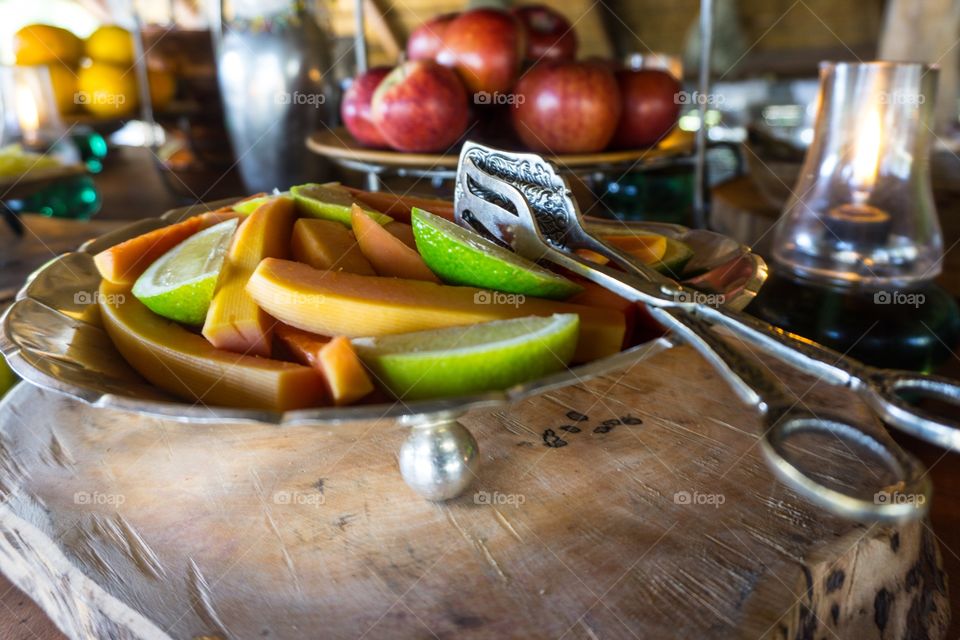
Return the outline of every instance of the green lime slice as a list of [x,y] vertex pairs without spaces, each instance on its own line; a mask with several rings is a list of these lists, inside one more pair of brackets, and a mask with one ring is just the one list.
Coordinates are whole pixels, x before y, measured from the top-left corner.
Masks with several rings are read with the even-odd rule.
[[263,204],[274,198],[285,196],[289,196],[290,192],[282,192],[279,193],[261,196],[239,202],[233,205],[233,209],[241,214],[248,215],[252,213]]
[[547,317],[532,316],[442,329],[351,340],[362,362],[373,372],[377,381],[398,398],[408,400],[456,396],[503,389],[559,371],[568,365],[575,351],[579,334],[579,316],[575,314],[557,314]]
[[231,219],[208,228],[193,235],[174,247],[158,259],[139,277],[132,289],[133,295],[156,314],[175,321],[191,325],[201,325],[204,321],[216,287],[216,283],[238,223],[238,219]]
[[652,265],[655,269],[675,279],[678,279],[685,266],[694,255],[693,249],[687,244],[669,237],[667,237],[666,251],[660,261]]
[[511,251],[501,247],[481,236],[443,218],[418,208],[413,208],[411,220],[417,248],[429,268],[443,280],[451,284],[466,285],[543,298],[564,299],[582,290],[579,285],[528,260]]
[[17,383],[18,378],[10,368],[1,354],[0,357],[0,398]]
[[[351,227],[351,214],[352,206],[356,201],[355,197],[346,189],[336,183],[329,183],[323,184],[310,183],[292,187],[290,191],[300,212],[306,216],[336,221]],[[394,221],[391,217],[358,204],[369,215],[381,225]]]

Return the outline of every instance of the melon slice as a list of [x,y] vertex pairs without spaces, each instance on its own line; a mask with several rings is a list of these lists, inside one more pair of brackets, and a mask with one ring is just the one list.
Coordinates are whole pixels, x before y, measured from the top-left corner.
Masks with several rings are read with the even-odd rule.
[[238,213],[227,211],[217,211],[196,215],[174,224],[160,228],[122,242],[95,255],[94,262],[99,272],[104,279],[117,284],[133,284],[152,263],[188,237],[212,225],[237,217]]
[[354,232],[361,250],[378,275],[382,276],[421,280],[439,283],[439,278],[431,271],[417,251],[366,214],[360,207],[354,205],[351,220]]
[[350,229],[337,222],[326,220],[300,218],[294,225],[291,243],[291,254],[294,259],[321,270],[341,270],[362,275],[375,275],[375,271],[360,249],[355,236]]
[[577,313],[580,317],[580,336],[574,362],[583,362],[603,357],[620,351],[625,333],[624,315],[614,309],[588,307],[581,305],[491,292],[471,287],[447,286],[424,281],[365,276],[333,271],[319,271],[301,263],[266,258],[248,281],[247,289],[264,310],[285,323],[317,334],[355,337],[387,335],[533,315],[548,316],[557,313]]
[[100,289],[99,303],[102,323],[117,349],[130,365],[153,384],[189,402],[213,405],[283,411],[316,406],[323,400],[323,383],[321,377],[311,368],[292,363],[241,355],[213,348],[204,338],[152,313],[132,295],[129,287],[102,281]]
[[285,196],[268,200],[242,222],[235,235],[218,282],[217,288],[207,314],[202,333],[214,347],[245,354],[269,357],[271,353],[272,328],[275,321],[264,313],[246,290],[247,281],[260,261],[267,257],[287,257],[295,214],[293,201]]

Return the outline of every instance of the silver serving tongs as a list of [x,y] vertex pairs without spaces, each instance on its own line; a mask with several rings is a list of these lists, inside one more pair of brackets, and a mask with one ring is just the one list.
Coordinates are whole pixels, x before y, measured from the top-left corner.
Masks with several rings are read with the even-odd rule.
[[[536,155],[507,152],[468,142],[461,151],[455,191],[456,222],[508,246],[527,259],[551,262],[602,286],[629,300],[645,303],[652,316],[695,349],[723,375],[740,398],[763,414],[762,452],[777,475],[802,495],[840,515],[861,520],[899,521],[923,516],[930,501],[930,482],[922,466],[893,443],[878,439],[866,429],[828,411],[813,412],[799,408],[780,385],[756,363],[742,355],[712,330],[722,326],[738,339],[832,385],[851,388],[888,424],[941,446],[960,451],[960,423],[926,413],[899,395],[909,391],[960,406],[960,386],[946,378],[871,368],[817,344],[778,329],[751,316],[725,307],[702,305],[694,293],[592,235],[586,229],[568,185],[552,165]],[[826,486],[792,462],[787,453],[787,442],[796,435],[822,433],[869,451],[886,464],[898,480],[896,493],[909,499],[864,499]],[[583,247],[605,256],[624,271],[586,261],[573,252]]]

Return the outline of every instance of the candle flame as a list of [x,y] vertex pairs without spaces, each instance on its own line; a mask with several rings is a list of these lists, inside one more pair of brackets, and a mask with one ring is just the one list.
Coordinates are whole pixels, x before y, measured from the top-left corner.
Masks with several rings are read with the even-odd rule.
[[23,136],[28,143],[32,143],[36,141],[38,135],[40,124],[40,114],[39,107],[32,92],[28,86],[21,85],[16,88],[15,96],[17,116]]
[[854,143],[852,167],[853,171],[852,182],[854,189],[861,191],[869,191],[875,186],[879,167],[881,140],[881,128],[880,115],[877,110],[872,110],[864,119],[859,129]]

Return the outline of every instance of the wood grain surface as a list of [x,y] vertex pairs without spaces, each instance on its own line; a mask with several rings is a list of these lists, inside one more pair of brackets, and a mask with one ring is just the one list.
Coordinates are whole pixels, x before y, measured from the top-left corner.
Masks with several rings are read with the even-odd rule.
[[[468,494],[447,504],[427,503],[408,490],[397,475],[395,457],[404,429],[385,423],[343,425],[336,430],[245,425],[186,425],[91,409],[33,389],[20,388],[0,416],[0,483],[7,497],[2,516],[4,571],[74,637],[153,637],[391,638],[400,637],[513,638],[942,637],[949,615],[938,546],[923,521],[896,528],[858,525],[828,517],[776,482],[758,455],[755,418],[733,402],[723,383],[693,352],[679,347],[622,372],[491,412],[470,414],[462,420],[480,441],[484,468]],[[887,481],[850,452],[829,445],[817,451],[822,472],[873,490]],[[829,402],[863,418],[863,408],[838,392],[810,388],[810,381],[796,379],[795,390],[811,408]]]

